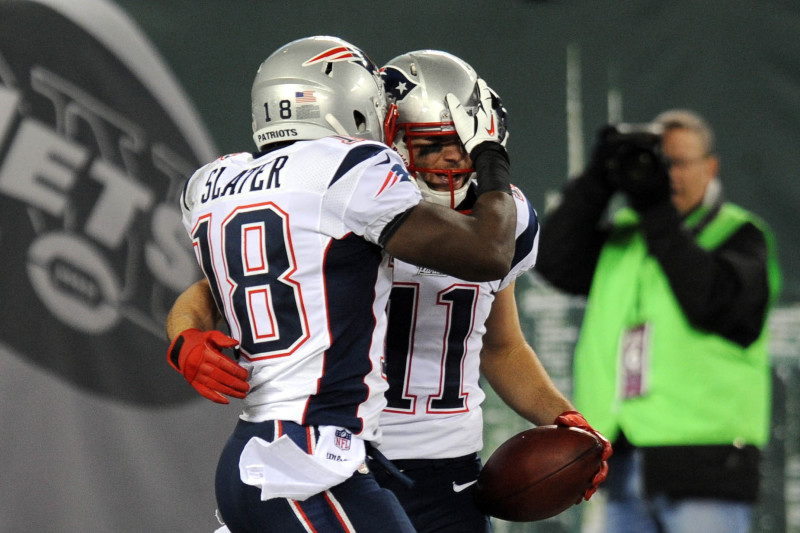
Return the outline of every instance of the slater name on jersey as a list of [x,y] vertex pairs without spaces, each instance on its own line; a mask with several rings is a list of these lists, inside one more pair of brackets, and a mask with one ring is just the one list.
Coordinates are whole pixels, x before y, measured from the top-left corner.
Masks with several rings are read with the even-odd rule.
[[280,187],[280,171],[285,165],[288,160],[288,156],[280,156],[264,164],[244,170],[232,178],[219,180],[229,167],[222,166],[215,169],[209,173],[205,183],[205,191],[201,198],[201,204],[225,196]]

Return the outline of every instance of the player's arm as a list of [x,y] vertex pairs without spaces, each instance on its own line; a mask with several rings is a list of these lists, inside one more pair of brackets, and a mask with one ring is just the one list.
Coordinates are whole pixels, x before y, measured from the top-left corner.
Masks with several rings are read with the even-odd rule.
[[607,459],[612,455],[612,446],[606,438],[592,427],[557,388],[544,368],[533,349],[525,340],[520,326],[513,283],[497,294],[487,321],[481,353],[481,371],[500,398],[522,417],[537,425],[553,424],[583,429],[595,435],[604,447],[602,464],[584,495],[584,499],[588,500],[607,477],[608,469]]
[[480,356],[481,361],[480,366],[481,372],[501,399],[522,417],[537,425],[552,424],[557,416],[566,411],[574,410],[573,406],[557,388],[541,363],[532,347],[527,343],[521,330],[514,292],[515,283],[513,283],[497,294],[490,313],[486,321],[486,332],[483,337],[483,346]]
[[171,342],[167,355],[167,362],[178,372],[203,396],[217,403],[228,404],[229,400],[225,396],[244,398],[249,390],[248,372],[222,353],[222,349],[235,347],[239,342],[214,329],[221,316],[215,305],[207,280],[202,280],[193,284],[179,296],[168,314],[166,322],[167,335]]
[[505,129],[499,126],[500,118],[497,110],[492,107],[492,94],[483,80],[478,80],[481,104],[473,117],[468,115],[454,95],[447,95],[447,102],[457,131],[473,162],[477,175],[477,200],[470,215],[464,215],[447,208],[423,202],[402,215],[386,228],[381,242],[388,252],[403,261],[431,268],[465,280],[488,281],[503,278],[510,269],[515,247],[516,210],[511,194],[508,156],[503,144]]
[[510,268],[514,250],[514,227],[516,219],[513,202],[509,194],[493,191],[480,197],[471,215],[463,215],[444,207],[424,202],[413,208],[386,243],[385,248],[391,255],[409,263],[427,267],[468,281],[489,281],[499,279],[506,275]]
[[598,132],[589,163],[578,178],[569,181],[565,186],[559,203],[545,217],[540,238],[540,254],[535,268],[547,281],[557,288],[572,294],[588,295],[602,248],[610,232],[603,220],[603,216],[614,193],[614,187],[610,184],[606,163],[609,156],[616,148],[609,146],[606,140],[609,130],[606,126]]
[[168,339],[172,341],[183,331],[190,328],[198,329],[205,331],[215,329],[220,320],[221,316],[213,300],[213,296],[207,280],[203,279],[196,282],[179,295],[169,312],[166,321],[166,330]]

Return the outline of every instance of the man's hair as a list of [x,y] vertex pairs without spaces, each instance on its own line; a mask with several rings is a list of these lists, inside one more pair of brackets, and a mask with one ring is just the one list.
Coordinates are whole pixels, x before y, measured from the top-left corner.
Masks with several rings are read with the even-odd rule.
[[675,109],[661,112],[653,121],[659,124],[663,127],[664,131],[675,129],[685,129],[696,132],[700,137],[705,149],[705,154],[710,155],[716,153],[715,138],[714,132],[706,120],[696,113],[692,111],[684,109]]

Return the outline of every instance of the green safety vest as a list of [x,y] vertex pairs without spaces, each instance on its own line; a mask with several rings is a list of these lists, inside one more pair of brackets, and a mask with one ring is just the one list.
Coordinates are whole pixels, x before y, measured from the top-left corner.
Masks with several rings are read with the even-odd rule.
[[[747,349],[718,335],[694,328],[686,319],[657,260],[649,254],[634,211],[626,209],[618,213],[612,233],[601,252],[593,280],[575,356],[574,398],[576,406],[596,429],[613,441],[621,429],[630,442],[637,446],[724,444],[752,444],[762,447],[768,439],[771,395],[771,381],[766,320],[760,336]],[[634,398],[623,399],[618,381],[620,341],[627,328],[648,322],[650,329],[647,392]],[[768,266],[771,304],[777,296],[780,280],[771,232],[761,220],[737,206],[726,203],[695,239],[698,244],[709,251],[717,248],[747,221],[755,224],[766,236],[769,253]],[[686,218],[685,227],[694,227],[709,214],[709,208],[701,207]]]

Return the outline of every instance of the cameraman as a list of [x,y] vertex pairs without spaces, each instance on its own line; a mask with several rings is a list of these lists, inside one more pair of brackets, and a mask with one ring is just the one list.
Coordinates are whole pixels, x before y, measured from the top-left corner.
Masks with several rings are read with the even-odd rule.
[[[546,218],[541,235],[538,271],[557,288],[589,297],[575,356],[574,403],[596,429],[613,440],[615,453],[609,461],[607,531],[645,533],[748,532],[753,505],[758,495],[760,452],[769,436],[771,383],[767,344],[767,313],[778,294],[780,279],[770,231],[758,217],[722,199],[712,131],[702,118],[689,111],[675,110],[660,114],[647,131],[626,132],[621,126],[602,129],[587,170],[566,185],[561,204]],[[619,210],[610,221],[603,216],[613,194],[622,192],[631,207]]]

